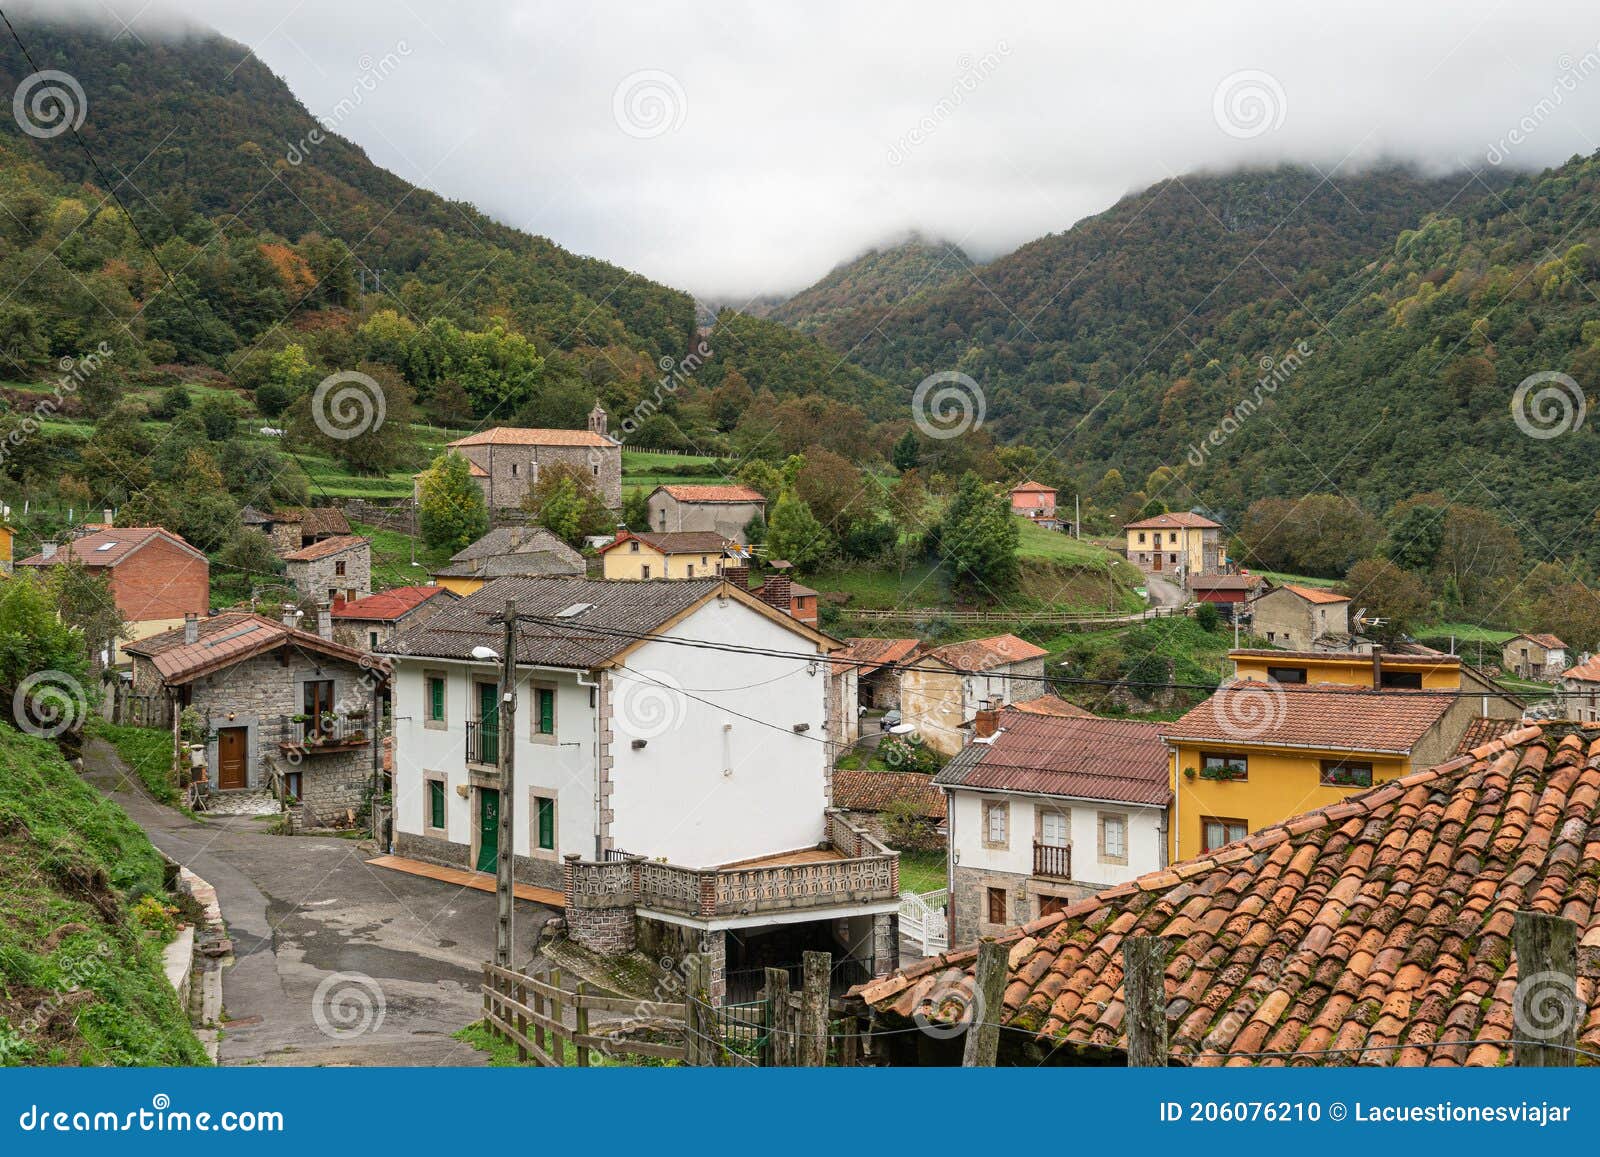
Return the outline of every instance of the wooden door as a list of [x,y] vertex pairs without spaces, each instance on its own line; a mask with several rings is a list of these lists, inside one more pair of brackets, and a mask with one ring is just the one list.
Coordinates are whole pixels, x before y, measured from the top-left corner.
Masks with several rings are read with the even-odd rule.
[[1163,568],[1163,554],[1159,549],[1153,554],[1153,570],[1156,572],[1161,572]]
[[242,727],[230,727],[218,729],[218,780],[216,786],[220,789],[240,789],[247,786],[247,729]]
[[476,864],[477,870],[483,872],[495,872],[497,868],[499,792],[492,789],[478,789],[480,815],[479,852]]

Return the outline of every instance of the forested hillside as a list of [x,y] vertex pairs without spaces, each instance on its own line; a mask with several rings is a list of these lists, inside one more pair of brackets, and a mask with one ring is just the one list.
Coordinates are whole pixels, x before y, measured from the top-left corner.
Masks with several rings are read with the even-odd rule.
[[901,243],[871,250],[835,268],[821,280],[769,310],[766,315],[805,332],[814,332],[848,315],[864,310],[882,311],[913,295],[930,292],[957,278],[975,264],[959,246],[914,235]]

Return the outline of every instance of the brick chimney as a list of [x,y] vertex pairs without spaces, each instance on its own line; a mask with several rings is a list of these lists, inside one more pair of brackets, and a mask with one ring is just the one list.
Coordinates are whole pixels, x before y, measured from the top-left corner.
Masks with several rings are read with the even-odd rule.
[[725,566],[721,572],[723,578],[729,583],[742,590],[748,590],[749,580],[749,565]]
[[1372,690],[1381,690],[1383,673],[1382,660],[1382,646],[1374,646],[1372,653]]
[[284,626],[293,629],[297,628],[299,617],[299,610],[295,604],[286,602],[282,606],[282,622]]
[[324,602],[317,605],[317,633],[320,638],[331,642],[333,638],[333,630],[330,605]]
[[756,594],[762,601],[786,614],[791,613],[792,601],[792,582],[786,574],[773,574],[768,576],[762,588]]
[[991,699],[986,706],[977,711],[974,720],[973,735],[974,739],[987,739],[995,735],[999,728],[999,710],[995,708]]
[[57,543],[50,541],[46,541],[41,544],[41,557],[45,559],[51,559],[55,557],[58,549]]
[[184,643],[192,645],[198,642],[198,615],[193,612],[186,612],[184,622]]

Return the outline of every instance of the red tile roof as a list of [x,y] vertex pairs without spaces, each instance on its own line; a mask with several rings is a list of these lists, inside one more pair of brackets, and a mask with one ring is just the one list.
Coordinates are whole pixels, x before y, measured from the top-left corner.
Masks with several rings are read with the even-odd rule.
[[[1514,914],[1523,908],[1563,916],[1580,926],[1579,1046],[1600,1050],[1600,985],[1580,959],[1600,943],[1600,911],[1595,888],[1600,862],[1600,739],[1527,725],[1473,752],[1266,829],[1212,854],[1113,887],[996,938],[1009,949],[1009,972],[999,1020],[1071,1055],[1114,1060],[1126,1044],[1121,951],[1125,936],[1161,936],[1171,951],[1165,974],[1170,1049],[1174,1060],[1200,1065],[1257,1064],[1501,1065],[1517,1025],[1518,978],[1511,940]],[[974,945],[941,955],[857,989],[889,1027],[957,1019],[971,1001]]]
[[334,618],[391,621],[400,619],[433,597],[444,596],[448,599],[455,597],[442,586],[413,585],[394,588],[355,600],[334,602],[331,613]]
[[1585,662],[1572,666],[1561,673],[1561,678],[1593,682],[1600,682],[1600,655],[1596,655]]
[[[181,627],[123,645],[124,652],[150,660],[165,684],[178,685],[288,644],[371,668],[375,662],[363,652],[326,640],[315,634],[288,627],[280,621],[250,612],[225,612],[199,621],[197,642],[184,643],[185,629]],[[388,668],[380,662],[376,666],[380,673]]]
[[1470,721],[1454,753],[1458,755],[1464,754],[1495,740],[1523,725],[1519,719],[1477,718]]
[[354,548],[370,546],[370,540],[362,536],[341,535],[325,539],[282,556],[285,562],[304,561],[313,561]]
[[905,660],[914,654],[920,646],[919,640],[912,638],[848,638],[846,648],[833,654],[832,670],[835,675],[851,667],[855,668],[859,676],[871,676],[886,667]]
[[945,787],[999,790],[1164,807],[1171,801],[1169,752],[1162,741],[1159,724],[1130,720],[1033,715],[1008,707],[1000,712],[999,730],[991,740],[968,743],[935,777],[934,782]]
[[946,645],[932,650],[927,654],[962,671],[977,671],[1043,657],[1047,651],[1012,634],[1004,634],[991,637]]
[[1330,604],[1351,601],[1349,597],[1327,589],[1287,583],[1281,589],[1287,590],[1314,604]]
[[119,527],[99,530],[59,545],[54,556],[47,558],[40,553],[19,561],[16,565],[35,566],[52,566],[63,561],[70,554],[89,567],[114,567],[156,537],[163,537],[202,560],[204,556],[179,535],[159,527]]
[[1189,512],[1171,512],[1125,524],[1124,529],[1210,528],[1220,528],[1220,524],[1200,515]]
[[580,447],[611,447],[617,444],[609,438],[589,430],[495,427],[447,443],[451,447],[494,445]]
[[680,502],[732,503],[765,502],[765,496],[759,491],[740,485],[664,485],[657,488]]
[[[1549,633],[1524,633],[1513,638],[1525,638],[1547,649],[1565,650],[1567,645],[1556,635]],[[1508,644],[1513,640],[1507,640]]]
[[614,541],[601,548],[599,553],[604,554],[631,540],[637,540],[664,554],[719,554],[736,545],[722,535],[712,531],[648,532],[629,532],[625,536],[620,534]]
[[1009,493],[1047,493],[1054,494],[1058,492],[1057,488],[1030,481],[1022,483],[1012,488]]
[[917,814],[926,818],[943,821],[946,817],[946,797],[932,782],[932,775],[867,770],[856,771],[840,769],[833,772],[834,807],[859,811],[882,811],[901,800],[908,800],[915,806]]
[[1048,694],[1036,698],[1015,703],[1011,705],[1015,710],[1028,714],[1075,718],[1094,718],[1093,713],[1082,708],[1056,695]]
[[1160,725],[1163,736],[1170,741],[1196,741],[1245,746],[1267,745],[1341,751],[1406,754],[1439,722],[1455,701],[1455,693],[1388,689],[1381,692],[1323,684],[1290,687],[1243,679],[1225,687],[1172,723]]

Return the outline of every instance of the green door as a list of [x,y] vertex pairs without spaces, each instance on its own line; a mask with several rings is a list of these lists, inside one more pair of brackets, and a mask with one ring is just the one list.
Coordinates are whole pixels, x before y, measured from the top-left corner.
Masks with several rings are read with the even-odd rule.
[[497,868],[499,792],[492,789],[479,789],[480,813],[480,848],[476,868],[484,872],[495,872]]
[[498,722],[498,685],[489,683],[478,683],[480,737],[478,751],[479,761],[486,764],[498,764],[499,727]]

